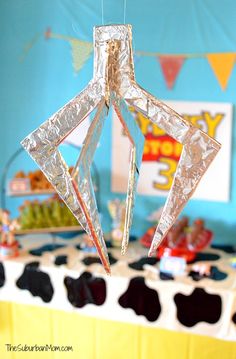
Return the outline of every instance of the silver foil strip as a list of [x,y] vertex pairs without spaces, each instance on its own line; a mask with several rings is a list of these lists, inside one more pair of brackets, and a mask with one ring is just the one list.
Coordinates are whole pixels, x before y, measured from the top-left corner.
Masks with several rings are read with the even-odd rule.
[[129,111],[127,105],[124,100],[116,97],[111,100],[117,115],[131,143],[130,164],[128,180],[128,187],[126,200],[126,204],[125,221],[121,252],[123,254],[125,254],[129,241],[130,229],[132,222],[132,218],[134,202],[137,185],[142,159],[144,144],[144,137],[136,121]]

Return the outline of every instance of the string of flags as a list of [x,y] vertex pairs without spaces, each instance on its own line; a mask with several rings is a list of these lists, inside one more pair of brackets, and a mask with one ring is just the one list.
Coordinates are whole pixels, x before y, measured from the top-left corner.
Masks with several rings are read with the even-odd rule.
[[[226,90],[228,83],[236,61],[236,52],[223,52],[215,53],[193,54],[166,54],[155,52],[136,51],[134,55],[134,61],[137,63],[142,56],[150,56],[155,57],[158,61],[168,89],[172,89],[183,66],[187,59],[196,58],[206,58],[222,90]],[[54,33],[53,33],[49,27],[44,34],[45,39],[59,39],[67,41],[70,43],[74,71],[77,73],[81,70],[83,66],[93,53],[93,44],[90,42],[83,41],[77,38]],[[26,51],[28,51],[31,45],[35,43],[36,39],[31,42]],[[21,57],[24,58],[25,54]]]
[[85,63],[91,55],[93,51],[93,44],[90,42],[83,41],[73,37],[57,34],[53,33],[50,28],[48,28],[45,33],[45,39],[59,39],[67,41],[70,43],[71,49],[72,59],[74,71],[77,73],[80,71]]

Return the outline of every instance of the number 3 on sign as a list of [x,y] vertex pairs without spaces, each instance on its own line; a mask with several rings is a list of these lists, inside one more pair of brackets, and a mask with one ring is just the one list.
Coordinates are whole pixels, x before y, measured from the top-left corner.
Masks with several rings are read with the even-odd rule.
[[166,165],[166,168],[159,171],[159,176],[164,177],[164,179],[163,183],[158,182],[154,181],[153,183],[153,187],[158,190],[167,191],[169,191],[171,187],[173,179],[174,174],[176,170],[177,164],[178,163],[176,160],[168,158],[162,158],[158,161]]

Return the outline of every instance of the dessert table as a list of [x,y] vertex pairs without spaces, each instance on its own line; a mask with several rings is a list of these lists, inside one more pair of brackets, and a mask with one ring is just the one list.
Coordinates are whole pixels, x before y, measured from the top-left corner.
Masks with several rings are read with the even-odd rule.
[[[147,257],[147,248],[142,248],[138,242],[131,242],[126,256],[121,256],[119,249],[109,248],[112,277],[107,277],[96,254],[81,251],[79,237],[72,240],[57,240],[57,244],[52,244],[49,235],[29,235],[20,238],[21,248],[19,257],[2,261],[0,265],[0,358],[26,358],[32,355],[20,350],[23,344],[34,350],[33,357],[46,358],[120,358],[124,357],[141,359],[158,357],[162,359],[183,358],[236,358],[236,270],[229,265],[232,254],[215,248],[210,248],[197,256],[195,263],[207,263],[211,265],[211,278],[198,277],[189,264],[185,275],[174,277],[160,272],[158,259]],[[31,347],[35,346],[55,346],[42,352]],[[15,351],[10,349],[10,345],[19,347]]]

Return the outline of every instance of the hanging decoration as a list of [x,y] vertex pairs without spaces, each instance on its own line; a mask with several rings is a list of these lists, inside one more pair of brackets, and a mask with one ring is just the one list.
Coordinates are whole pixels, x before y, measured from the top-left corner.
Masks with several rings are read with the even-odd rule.
[[236,57],[236,53],[213,53],[207,55],[207,59],[223,91],[224,90],[225,90],[227,86],[235,63]]
[[73,37],[56,34],[52,32],[50,27],[45,31],[44,36],[46,40],[53,39],[59,39],[63,40],[68,41],[71,47],[72,60],[73,64],[74,71],[77,73],[81,70],[86,61],[88,60],[91,55],[93,51],[93,45],[91,42],[83,41],[79,39]]
[[165,80],[168,88],[172,89],[175,83],[177,77],[179,73],[184,62],[185,58],[184,56],[176,56],[161,55],[159,58],[160,63]]
[[[132,48],[132,25],[111,25],[94,27],[94,76],[85,89],[22,141],[23,146],[33,158],[87,233],[92,238],[107,273],[110,273],[110,266],[106,247],[97,209],[96,200],[91,180],[90,167],[102,130],[105,117],[112,105],[131,143],[130,167],[129,171],[124,230],[122,245],[122,253],[125,253],[128,244],[136,187],[141,163],[144,138],[134,118],[129,111],[130,106],[138,112],[142,113],[154,123],[177,141],[183,144],[182,153],[171,189],[167,199],[148,254],[153,255],[164,237],[175,222],[178,216],[196,188],[203,175],[213,160],[220,148],[220,144],[186,120],[165,104],[161,102],[138,85],[135,79]],[[59,144],[96,108],[96,113],[87,134],[78,160],[71,175],[58,149]]]
[[69,40],[71,47],[72,55],[74,71],[77,73],[80,71],[83,66],[90,56],[93,50],[93,47],[91,43],[78,40],[79,39],[71,39]]

